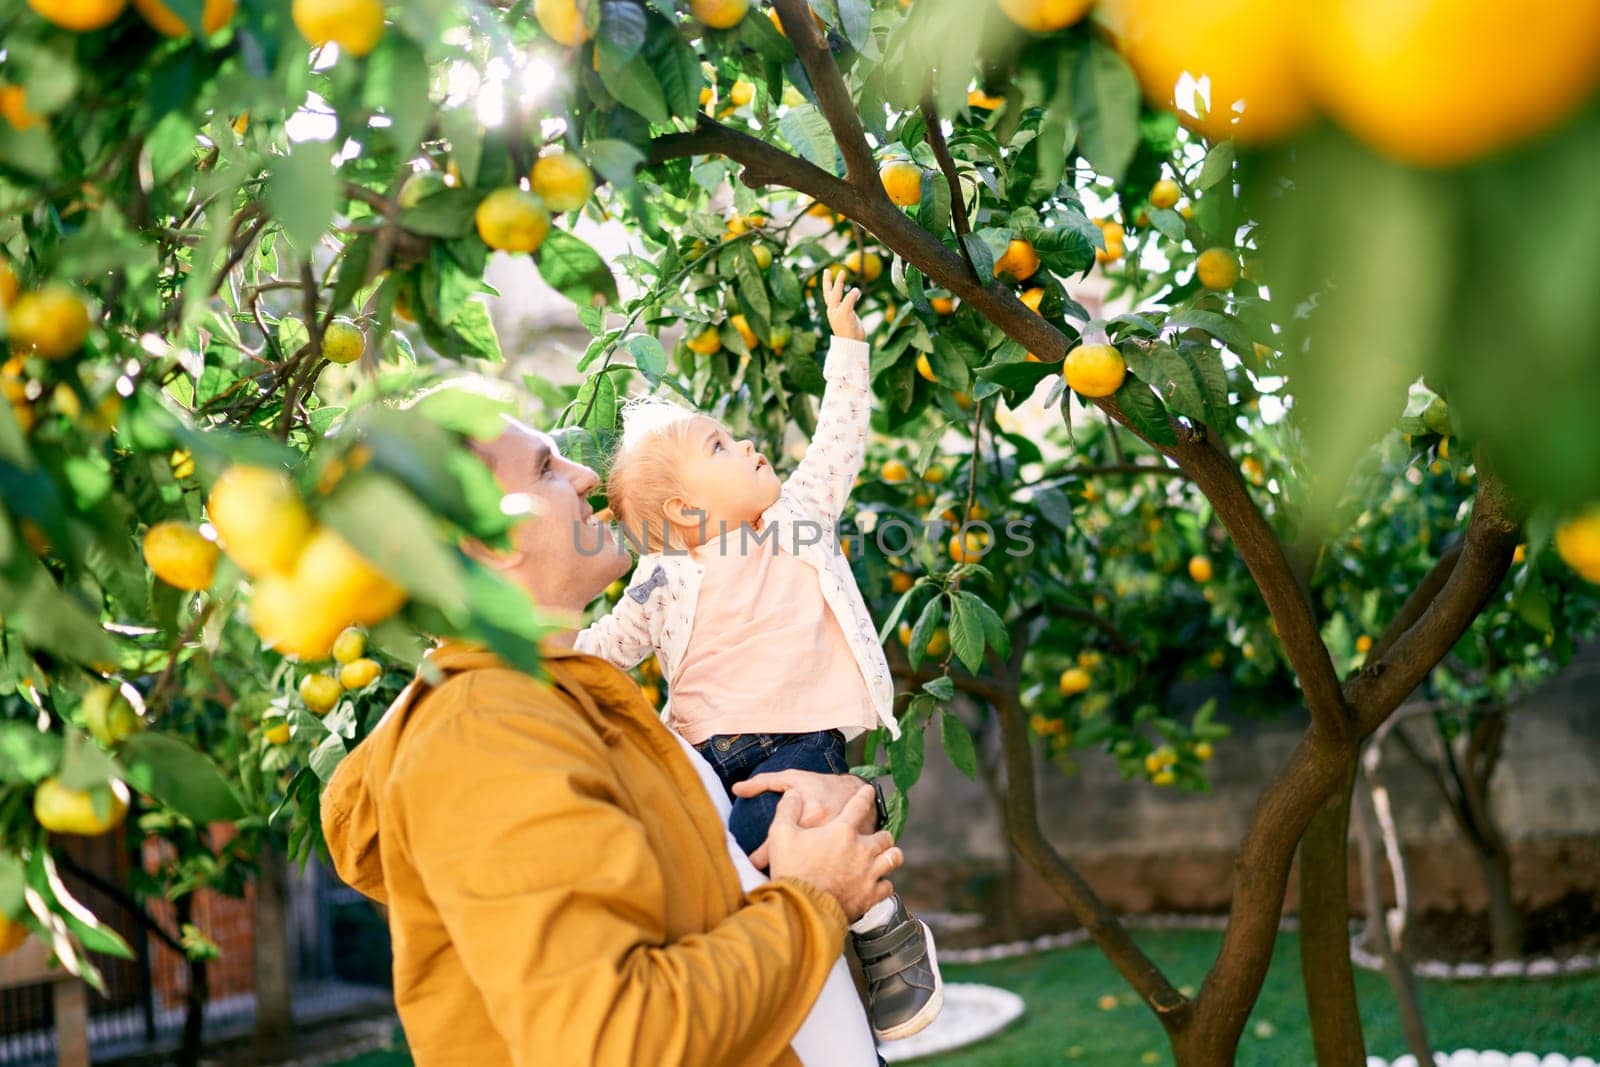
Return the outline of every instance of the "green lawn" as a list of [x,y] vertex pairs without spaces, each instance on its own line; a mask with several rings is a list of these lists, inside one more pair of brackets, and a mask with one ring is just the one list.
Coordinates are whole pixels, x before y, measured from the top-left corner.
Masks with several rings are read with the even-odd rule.
[[[1173,1062],[1159,1026],[1096,949],[1087,945],[1009,961],[943,968],[947,981],[983,982],[1017,992],[1027,1003],[1027,1014],[1007,1032],[980,1045],[920,1063],[969,1067],[1018,1067],[1067,1062],[1096,1067],[1135,1067]],[[1597,1055],[1600,1045],[1600,975],[1573,978],[1420,983],[1424,1010],[1435,1047],[1444,1051],[1467,1048]],[[1243,1067],[1309,1067],[1312,1061],[1310,1032],[1300,989],[1297,936],[1281,935],[1266,984],[1241,1044],[1237,1063]],[[1220,942],[1220,933],[1172,931],[1137,935],[1141,944],[1178,984],[1198,983]],[[1383,976],[1356,971],[1369,1053],[1393,1059],[1405,1051],[1393,1002]],[[412,1061],[401,1052],[377,1052],[348,1061],[338,1067],[402,1067]],[[1101,999],[1114,996],[1115,1006],[1101,1008]]]

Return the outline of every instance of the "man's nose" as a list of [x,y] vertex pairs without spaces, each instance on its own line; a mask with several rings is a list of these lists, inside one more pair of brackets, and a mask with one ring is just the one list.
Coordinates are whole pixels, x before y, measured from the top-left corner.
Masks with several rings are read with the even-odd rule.
[[598,474],[586,465],[568,462],[567,478],[579,496],[588,496],[595,492],[601,484],[601,480]]

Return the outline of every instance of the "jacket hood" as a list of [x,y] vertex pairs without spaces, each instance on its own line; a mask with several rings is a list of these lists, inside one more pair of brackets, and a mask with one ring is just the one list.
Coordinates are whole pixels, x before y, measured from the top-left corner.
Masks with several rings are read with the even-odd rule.
[[503,668],[505,664],[491,652],[459,643],[446,643],[428,654],[417,676],[399,695],[367,738],[341,762],[325,786],[321,798],[321,822],[329,852],[337,873],[348,885],[380,903],[387,903],[379,845],[380,827],[379,799],[392,770],[400,742],[416,714],[423,696],[450,676],[472,670]]

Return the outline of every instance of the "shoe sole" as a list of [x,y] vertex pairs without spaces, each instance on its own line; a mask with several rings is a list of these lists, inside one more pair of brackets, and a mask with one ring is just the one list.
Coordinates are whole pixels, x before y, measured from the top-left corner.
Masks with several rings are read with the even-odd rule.
[[913,1035],[928,1027],[942,1011],[944,986],[937,959],[931,931],[921,920],[915,920],[923,931],[928,962],[931,966],[935,983],[933,994],[921,1010],[909,1020],[883,1031],[873,1031],[877,1039],[886,1042],[902,1039]]

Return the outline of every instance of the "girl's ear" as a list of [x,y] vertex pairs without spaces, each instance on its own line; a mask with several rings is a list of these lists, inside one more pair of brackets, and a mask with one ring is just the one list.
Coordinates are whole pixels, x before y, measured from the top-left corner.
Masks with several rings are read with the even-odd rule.
[[663,511],[668,521],[674,526],[685,529],[698,529],[704,525],[705,512],[683,497],[674,495],[663,502]]

